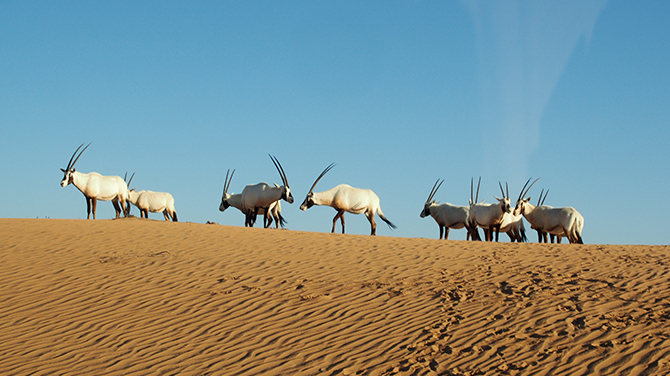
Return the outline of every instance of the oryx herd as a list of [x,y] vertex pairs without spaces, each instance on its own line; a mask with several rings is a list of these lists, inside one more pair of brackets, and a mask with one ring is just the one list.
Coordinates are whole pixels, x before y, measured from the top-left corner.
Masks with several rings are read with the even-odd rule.
[[[531,178],[524,185],[514,207],[511,206],[508,187],[499,182],[502,198],[495,196],[497,203],[487,204],[479,200],[480,177],[474,198],[474,180],[471,180],[471,198],[468,206],[459,206],[448,203],[439,204],[434,197],[444,181],[436,180],[420,214],[421,219],[431,215],[439,227],[439,239],[448,239],[449,229],[467,229],[467,240],[481,240],[477,228],[482,227],[486,241],[497,240],[501,231],[507,234],[512,242],[526,242],[523,217],[538,234],[538,242],[547,242],[547,235],[551,235],[551,243],[557,236],[557,243],[565,236],[570,243],[582,243],[583,216],[572,207],[556,208],[544,205],[543,189],[536,205],[532,205],[527,194],[539,178],[529,185]],[[131,203],[139,209],[141,217],[148,218],[148,212],[162,212],[166,221],[170,219],[177,221],[173,197],[168,193],[129,189],[134,173],[129,180],[117,176],[103,176],[95,172],[83,173],[76,171],[74,167],[80,156],[90,144],[81,150],[83,143],[74,152],[64,172],[61,187],[74,184],[84,195],[87,202],[87,219],[90,219],[91,209],[95,218],[97,200],[112,201],[118,219],[122,210],[125,216],[129,216]],[[265,228],[269,227],[274,219],[276,228],[283,227],[286,222],[281,213],[281,199],[290,204],[294,202],[286,174],[277,157],[269,155],[279,174],[283,185],[270,185],[264,182],[247,185],[240,194],[228,193],[235,170],[227,172],[224,182],[222,199],[218,210],[222,212],[232,205],[244,214],[245,226],[253,227],[259,213],[263,215]],[[337,212],[333,219],[331,233],[335,232],[336,222],[340,219],[343,235],[345,231],[344,213],[365,214],[371,226],[371,236],[376,234],[375,214],[379,216],[392,229],[397,227],[383,215],[380,205],[380,199],[372,190],[355,188],[343,183],[323,192],[314,192],[314,188],[322,177],[335,166],[334,162],[326,167],[315,180],[300,207],[304,211],[315,205],[333,207]]]

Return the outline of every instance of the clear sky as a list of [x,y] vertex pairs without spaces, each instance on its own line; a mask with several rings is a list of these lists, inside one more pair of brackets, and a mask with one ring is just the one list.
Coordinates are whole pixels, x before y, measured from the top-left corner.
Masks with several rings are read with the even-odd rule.
[[[575,207],[585,218],[583,237],[586,243],[622,244],[670,244],[669,218],[670,62],[670,1],[522,1],[300,1],[128,1],[106,2],[72,1],[0,1],[0,218],[86,218],[86,202],[75,186],[60,187],[63,169],[79,144],[93,142],[77,163],[77,171],[123,176],[126,171],[136,172],[132,187],[173,193],[180,221],[242,226],[244,216],[237,210],[218,211],[226,170],[237,169],[230,190],[239,194],[245,185],[263,181],[282,183],[267,153],[277,156],[286,171],[296,202],[282,205],[289,229],[329,233],[335,210],[316,206],[303,213],[298,208],[317,175],[332,161],[338,165],[319,182],[316,192],[344,183],[376,191],[385,215],[399,227],[393,231],[378,220],[378,236],[438,238],[436,223],[418,216],[436,178],[446,179],[435,199],[467,206],[471,178],[483,177],[480,197],[491,203],[500,192],[497,182],[508,183],[513,201],[529,176],[542,178],[529,192],[534,202],[541,189],[550,189],[547,205]],[[369,225],[364,216],[346,215],[347,234],[369,234]],[[115,212],[110,202],[98,203],[98,218],[112,218]],[[451,239],[465,239],[465,230],[452,230]]]

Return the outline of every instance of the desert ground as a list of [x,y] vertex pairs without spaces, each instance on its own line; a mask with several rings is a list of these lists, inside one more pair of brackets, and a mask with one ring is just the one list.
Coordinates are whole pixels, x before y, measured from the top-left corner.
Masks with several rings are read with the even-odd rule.
[[670,246],[656,246],[487,243],[429,239],[359,236],[126,218],[111,220],[0,219],[0,374],[10,375],[438,375],[670,375]]

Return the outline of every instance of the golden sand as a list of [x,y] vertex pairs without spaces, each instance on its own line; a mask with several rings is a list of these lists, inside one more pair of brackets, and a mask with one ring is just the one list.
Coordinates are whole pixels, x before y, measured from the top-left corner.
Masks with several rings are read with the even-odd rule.
[[0,219],[0,375],[143,375],[150,374],[217,375],[572,375],[594,374],[662,375],[670,373],[670,246],[571,245],[491,243],[363,236],[169,222],[132,218],[113,220]]

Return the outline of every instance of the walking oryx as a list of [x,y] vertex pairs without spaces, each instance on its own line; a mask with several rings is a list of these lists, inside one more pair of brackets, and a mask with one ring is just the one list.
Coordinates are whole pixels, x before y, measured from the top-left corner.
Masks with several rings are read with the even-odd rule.
[[129,196],[128,201],[137,207],[140,211],[140,218],[148,218],[148,212],[154,212],[152,213],[162,212],[166,221],[170,219],[175,222],[178,221],[174,203],[174,199],[171,194],[164,192],[156,192],[145,190],[137,191],[133,189],[129,191]]
[[300,207],[301,210],[306,210],[314,205],[332,206],[338,212],[333,220],[333,224],[331,233],[334,233],[337,220],[341,219],[342,233],[345,234],[345,228],[344,213],[347,212],[355,214],[365,214],[371,225],[371,235],[376,235],[375,213],[393,229],[397,227],[385,217],[380,206],[380,201],[378,197],[372,190],[355,188],[345,184],[341,184],[327,191],[314,193],[313,190],[320,179],[336,165],[333,163],[323,170],[314,183]]
[[509,194],[504,192],[499,181],[499,185],[504,198],[500,198],[494,196],[498,202],[497,204],[491,204],[477,203],[481,179],[480,177],[478,184],[476,200],[472,201],[473,180],[471,180],[471,195],[469,217],[469,221],[471,229],[476,230],[477,227],[483,227],[485,234],[485,239],[492,242],[493,236],[495,230],[495,240],[498,241],[500,229],[502,224],[505,213],[513,213],[510,205]]
[[[84,173],[76,171],[74,167],[80,156],[90,146],[90,142],[83,150],[79,151],[84,144],[80,145],[73,154],[66,169],[60,169],[64,172],[64,176],[61,182],[62,187],[72,184],[84,194],[87,204],[87,219],[90,219],[91,209],[93,213],[93,219],[95,219],[96,212],[97,200],[106,201],[111,201],[116,211],[116,218],[119,218],[122,210],[127,217],[126,202],[128,195],[128,188],[124,180],[119,176],[103,176],[96,172]],[[79,153],[75,159],[77,152]]]
[[285,172],[276,157],[269,155],[279,173],[284,186],[271,186],[264,182],[253,185],[247,185],[242,192],[241,197],[243,206],[246,211],[246,217],[245,224],[252,228],[260,209],[263,209],[266,220],[269,219],[270,206],[275,202],[282,199],[290,204],[294,202]]
[[[230,174],[230,179],[229,176],[230,170],[228,170],[224,183],[222,199],[219,209],[222,212],[231,206],[236,208],[244,214],[246,219],[246,210],[242,203],[242,194],[229,194],[228,191],[230,183],[234,174],[235,170]],[[276,229],[280,226],[284,227],[286,222],[281,213],[281,199],[272,203],[269,208],[272,218],[264,215],[266,209],[260,208],[258,213],[263,215],[264,219],[264,227],[266,228],[270,227],[273,217],[276,224]],[[245,221],[245,227],[246,225],[246,220]]]
[[470,228],[468,220],[469,212],[470,207],[453,205],[449,203],[440,204],[433,200],[434,196],[444,181],[444,180],[437,179],[430,193],[422,211],[419,217],[424,218],[430,215],[435,220],[439,227],[439,239],[442,239],[444,232],[444,240],[448,239],[450,228],[457,229],[467,228],[467,232],[466,239],[469,240],[473,236],[473,232]]
[[576,209],[569,207],[556,208],[544,206],[535,206],[529,203],[530,197],[525,197],[529,190],[539,179],[538,177],[526,190],[526,187],[531,179],[526,182],[517,200],[514,212],[516,214],[522,214],[531,225],[532,228],[541,231],[558,234],[562,233],[571,243],[583,244],[581,233],[582,233],[584,222],[584,218]]

